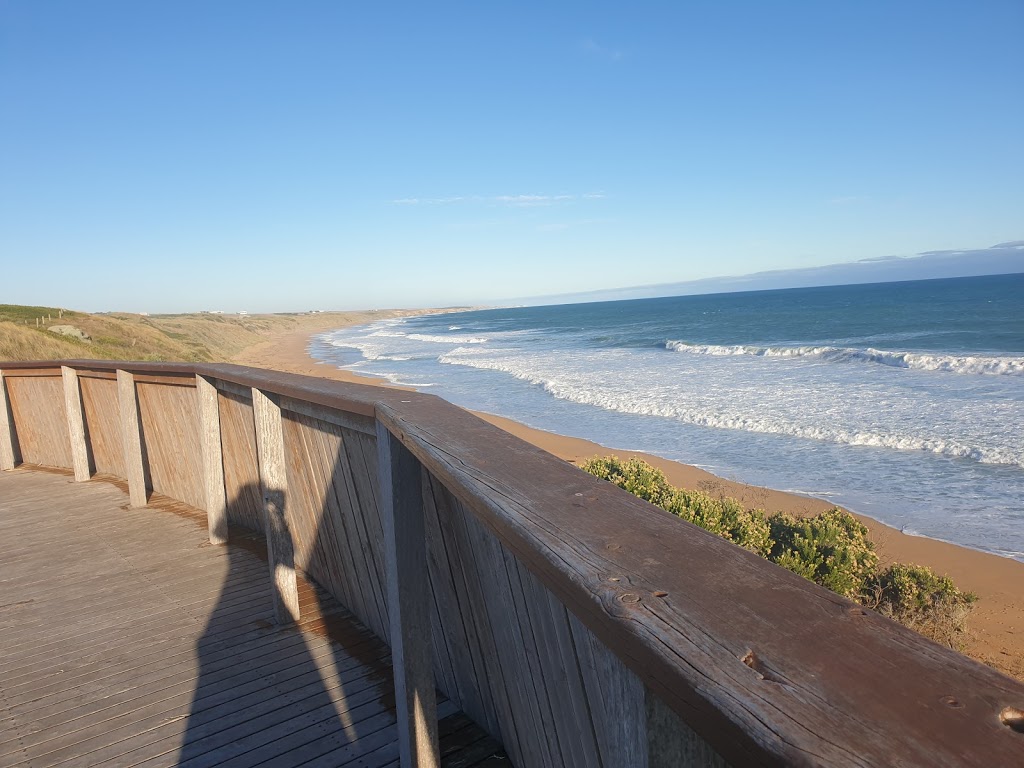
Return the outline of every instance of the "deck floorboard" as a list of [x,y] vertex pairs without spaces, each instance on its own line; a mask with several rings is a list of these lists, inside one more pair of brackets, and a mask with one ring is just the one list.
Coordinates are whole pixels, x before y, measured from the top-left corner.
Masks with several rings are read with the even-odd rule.
[[[301,623],[289,629],[275,626],[264,547],[258,538],[238,529],[227,547],[209,546],[202,512],[156,496],[148,508],[131,509],[123,486],[98,479],[76,484],[70,474],[21,468],[0,474],[0,767],[147,766],[206,766],[397,765],[398,750],[388,648],[322,589],[300,578]],[[510,765],[499,744],[444,699],[439,699],[442,766]]]

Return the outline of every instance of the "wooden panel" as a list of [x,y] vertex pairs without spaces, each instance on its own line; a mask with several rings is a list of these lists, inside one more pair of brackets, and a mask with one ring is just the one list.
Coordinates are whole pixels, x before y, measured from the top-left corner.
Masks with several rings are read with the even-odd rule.
[[96,472],[126,478],[125,467],[119,420],[116,379],[112,378],[103,379],[79,375],[79,383],[82,391],[83,411],[90,448]]
[[0,370],[0,470],[12,470],[20,460],[14,421],[7,392],[7,388],[2,370]]
[[[625,768],[648,766],[648,710],[644,683],[586,628],[505,545],[486,529],[464,505],[435,479],[429,483],[430,569],[442,645],[434,651],[439,687],[502,740],[512,759],[520,765]],[[725,765],[693,731],[670,720],[659,710],[658,727],[668,729],[655,740],[660,765]],[[696,762],[670,762],[671,755],[693,757]]]
[[689,766],[713,768],[728,768],[728,763],[653,692],[647,689],[645,699],[647,718],[647,750],[649,758],[649,768],[675,768],[679,766]]
[[394,674],[400,757],[403,765],[436,768],[440,762],[437,728],[437,711],[430,626],[430,589],[426,560],[426,545],[422,493],[422,469],[417,459],[378,422],[376,429],[381,506],[385,539],[386,590],[389,610],[390,642]]
[[[560,606],[554,610],[567,616],[573,646],[585,688],[585,695],[603,765],[607,768],[627,768],[650,765],[645,687],[641,681],[575,617]],[[677,762],[661,762],[662,766],[704,766],[704,762],[682,760]],[[671,728],[671,723],[659,723],[656,727]],[[693,741],[704,743],[690,731]],[[667,756],[671,751],[662,749],[659,755]]]
[[63,366],[62,375],[69,440],[75,477],[76,481],[81,482],[89,480],[90,476],[90,459],[83,413],[82,398],[77,373],[73,368]]
[[28,463],[72,469],[72,459],[67,430],[67,420],[63,389],[63,382],[58,370],[57,376],[12,376],[5,373],[4,380],[6,385],[22,460]]
[[197,394],[194,387],[189,387],[137,382],[136,387],[141,419],[141,431],[151,484],[153,490],[201,509],[205,508],[205,494],[199,435]]
[[229,523],[239,525],[262,533],[262,498],[260,493],[255,432],[251,400],[221,391],[218,395],[223,456],[223,465],[228,517]]
[[315,420],[322,421],[375,437],[375,423],[372,418],[310,403],[288,397],[282,397],[281,402],[282,409],[309,417]]
[[297,564],[328,589],[382,639],[388,639],[387,611],[382,575],[383,541],[375,498],[368,488],[377,484],[366,475],[369,468],[363,456],[364,443],[373,446],[373,441],[366,436],[299,414],[286,412],[282,423],[288,464],[289,513],[294,521],[294,536]]
[[[733,764],[1010,765],[1020,760],[1020,734],[1000,724],[999,711],[1024,698],[1024,686],[948,649],[938,647],[910,631],[568,465],[469,414],[412,393],[400,407],[378,406],[377,416],[537,578],[565,606],[657,696],[721,756]],[[498,666],[488,661],[486,626],[477,620],[487,675]],[[499,706],[501,687],[490,681]],[[505,736],[510,753],[517,738]]]
[[[428,545],[432,550],[440,544],[444,554],[435,552],[427,558],[431,568],[440,566],[439,572],[431,574],[432,584],[441,585],[446,594],[437,602],[448,651],[460,659],[455,666],[459,681],[459,694],[464,711],[487,729],[505,745],[513,761],[520,765],[551,765],[541,758],[533,740],[521,741],[505,684],[505,673],[513,670],[502,667],[495,644],[494,629],[489,621],[482,579],[464,532],[464,515],[460,505],[442,485],[431,483],[432,491],[427,500],[437,522],[433,535],[428,537]],[[432,524],[428,510],[428,528]]]

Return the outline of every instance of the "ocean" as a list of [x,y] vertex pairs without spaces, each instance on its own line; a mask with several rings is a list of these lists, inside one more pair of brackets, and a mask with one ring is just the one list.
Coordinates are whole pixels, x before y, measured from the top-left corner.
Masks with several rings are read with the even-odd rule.
[[316,359],[429,391],[465,407],[501,415],[541,429],[592,440],[615,448],[639,450],[702,467],[722,477],[827,499],[915,535],[923,535],[1024,561],[1024,274],[483,310],[391,320],[321,334],[309,349]]

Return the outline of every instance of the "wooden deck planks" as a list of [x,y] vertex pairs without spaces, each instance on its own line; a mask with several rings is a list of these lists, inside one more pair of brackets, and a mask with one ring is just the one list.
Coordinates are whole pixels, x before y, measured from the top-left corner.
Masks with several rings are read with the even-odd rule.
[[[76,484],[68,474],[21,469],[0,473],[0,766],[203,766],[393,764],[399,755],[388,648],[323,591],[300,579],[301,622],[293,628],[275,627],[263,545],[241,530],[227,547],[209,546],[203,513],[173,503],[132,509],[124,491],[99,479]],[[500,747],[443,698],[439,703],[442,765],[481,765],[497,753],[508,766]]]

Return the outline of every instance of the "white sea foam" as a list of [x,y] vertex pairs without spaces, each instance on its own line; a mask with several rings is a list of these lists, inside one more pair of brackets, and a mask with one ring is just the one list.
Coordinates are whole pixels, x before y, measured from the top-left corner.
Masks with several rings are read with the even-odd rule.
[[462,344],[482,344],[487,342],[489,338],[483,337],[436,335],[412,333],[407,335],[409,339],[433,343]]
[[691,344],[681,341],[669,340],[664,344],[667,349],[678,352],[720,357],[733,356],[753,356],[769,358],[814,358],[830,362],[849,362],[872,363],[902,368],[963,374],[1024,375],[1024,358],[972,356],[937,355],[900,351],[889,351],[870,348],[860,349],[829,346],[773,347],[772,346]]
[[799,423],[783,415],[765,414],[754,404],[755,412],[743,412],[722,404],[699,405],[700,401],[685,402],[665,397],[655,389],[647,391],[629,387],[611,387],[605,383],[576,375],[570,370],[555,373],[548,365],[537,366],[548,370],[537,370],[521,357],[488,358],[457,349],[436,358],[441,363],[502,372],[541,387],[553,397],[617,412],[673,419],[691,425],[795,437],[856,446],[876,447],[904,451],[925,451],[945,456],[972,460],[980,463],[1024,466],[1024,454],[1010,447],[978,446],[957,439],[904,433],[878,425],[866,429],[846,428],[823,422]]

